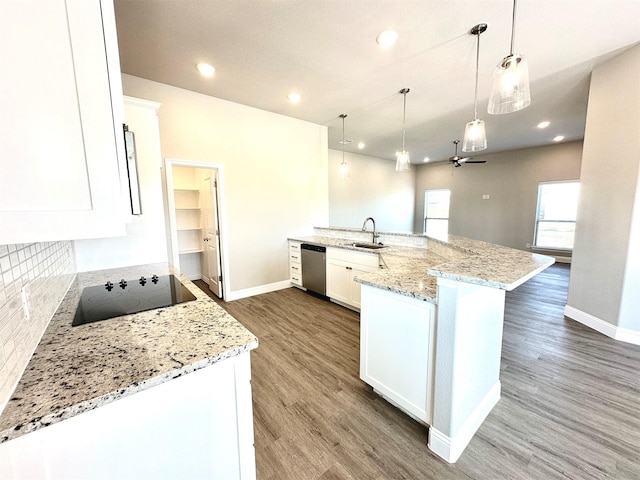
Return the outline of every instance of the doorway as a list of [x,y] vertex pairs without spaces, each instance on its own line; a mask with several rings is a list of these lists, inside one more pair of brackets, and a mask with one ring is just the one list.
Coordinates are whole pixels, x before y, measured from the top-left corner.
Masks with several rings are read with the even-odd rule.
[[203,280],[217,297],[224,299],[229,285],[224,203],[223,186],[223,166],[219,164],[165,158],[166,204],[169,223],[169,257],[173,265],[191,280]]

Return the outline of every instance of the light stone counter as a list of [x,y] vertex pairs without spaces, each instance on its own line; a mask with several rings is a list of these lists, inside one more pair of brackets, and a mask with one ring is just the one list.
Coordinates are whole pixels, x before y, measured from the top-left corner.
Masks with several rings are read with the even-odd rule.
[[[0,443],[106,404],[256,348],[258,344],[257,338],[185,277],[165,263],[83,273],[79,273],[49,324],[8,404],[0,416]],[[196,297],[194,301],[74,327],[70,325],[83,287],[105,284],[107,280],[116,282],[123,278],[129,280],[142,276],[165,275],[173,273]]]
[[[353,242],[371,241],[371,233],[364,233],[359,230],[343,228],[333,229],[316,228],[320,235],[293,237],[288,239],[329,247],[341,248],[379,255],[383,266],[381,270],[356,277],[356,281],[361,283],[433,303],[437,303],[437,277],[506,290],[512,290],[556,261],[551,257],[452,235],[445,241],[419,235],[410,235],[380,232],[385,247],[377,250],[354,247]],[[401,238],[412,246],[396,245]],[[412,241],[423,245],[411,245]]]

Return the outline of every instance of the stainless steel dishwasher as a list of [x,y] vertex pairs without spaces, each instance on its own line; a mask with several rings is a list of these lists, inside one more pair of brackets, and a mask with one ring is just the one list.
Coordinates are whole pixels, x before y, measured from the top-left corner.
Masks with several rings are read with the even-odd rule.
[[302,242],[301,247],[302,279],[302,286],[308,290],[322,295],[326,295],[326,247],[303,243]]

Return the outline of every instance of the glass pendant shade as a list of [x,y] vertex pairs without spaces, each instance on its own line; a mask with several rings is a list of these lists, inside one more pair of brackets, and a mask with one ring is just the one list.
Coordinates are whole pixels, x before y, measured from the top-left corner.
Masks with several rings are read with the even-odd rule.
[[466,125],[462,149],[463,152],[474,152],[483,150],[487,148],[487,140],[485,128],[485,123],[483,120],[475,119]]
[[401,172],[410,170],[410,157],[409,152],[405,150],[406,124],[406,95],[410,92],[410,88],[404,88],[397,92],[403,95],[403,122],[402,145],[402,150],[396,153],[396,163],[395,172]]
[[406,171],[410,170],[410,157],[409,152],[405,151],[396,153],[396,159],[397,157],[395,171],[399,172]]
[[347,163],[343,160],[339,167],[339,179],[347,179],[349,175],[348,174],[348,167]]
[[475,119],[466,125],[462,149],[463,152],[475,152],[483,150],[487,148],[487,140],[485,126],[485,122],[479,119],[478,120],[477,107],[478,77],[479,67],[480,35],[487,30],[487,24],[478,24],[471,29],[471,34],[477,35],[476,64],[475,86],[474,103],[474,111]]
[[526,58],[518,54],[514,54],[506,57],[498,64],[494,72],[492,92],[489,99],[488,108],[488,114],[502,114],[511,113],[522,109],[530,105],[531,101],[529,83],[528,67]]

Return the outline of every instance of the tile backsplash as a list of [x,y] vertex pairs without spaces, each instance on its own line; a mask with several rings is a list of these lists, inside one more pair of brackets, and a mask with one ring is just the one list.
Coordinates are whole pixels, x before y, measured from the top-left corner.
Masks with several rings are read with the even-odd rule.
[[[76,265],[72,241],[60,241],[26,244],[0,245],[0,412],[3,410],[51,318],[67,291],[76,274]],[[25,298],[28,305],[28,312],[24,308]]]

